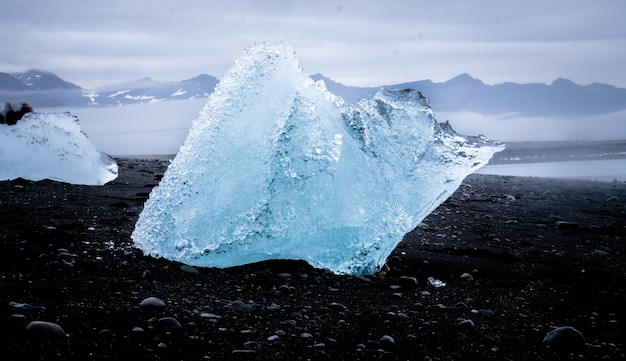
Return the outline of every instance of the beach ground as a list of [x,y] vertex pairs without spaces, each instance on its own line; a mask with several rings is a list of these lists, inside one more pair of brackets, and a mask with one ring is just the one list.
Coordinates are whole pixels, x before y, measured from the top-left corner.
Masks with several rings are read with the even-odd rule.
[[[626,327],[626,183],[477,175],[470,175],[450,199],[443,203],[400,243],[381,272],[369,277],[341,276],[313,268],[300,261],[271,261],[227,269],[189,268],[175,262],[145,256],[131,245],[130,233],[152,188],[157,185],[168,163],[165,159],[119,159],[120,177],[104,186],[79,186],[50,181],[33,182],[21,179],[0,182],[0,347],[3,360],[215,360],[237,359],[282,360],[324,359],[333,360],[625,360],[624,339]],[[575,338],[549,347],[542,341],[547,333],[560,326],[572,326],[585,337],[582,345]]]

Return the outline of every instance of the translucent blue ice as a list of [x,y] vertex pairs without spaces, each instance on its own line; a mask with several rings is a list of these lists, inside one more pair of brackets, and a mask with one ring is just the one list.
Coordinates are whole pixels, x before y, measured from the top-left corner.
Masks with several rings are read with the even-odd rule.
[[293,49],[287,43],[264,43],[250,48],[223,77],[192,127],[189,135],[158,186],[153,189],[132,235],[136,246],[148,254],[179,261],[193,266],[228,267],[272,259],[303,259],[316,267],[342,274],[370,274],[378,270],[401,239],[454,192],[465,176],[483,166],[503,146],[481,137],[464,137],[457,134],[447,124],[439,125],[426,98],[418,91],[383,89],[373,98],[346,107],[342,100],[308,77],[300,68]]
[[100,151],[96,147],[81,130],[77,118],[69,113],[28,113],[14,125],[0,124],[0,180],[14,179],[19,177],[36,181],[44,179],[50,179],[74,184],[93,185],[102,185],[118,177],[118,165],[111,157]]

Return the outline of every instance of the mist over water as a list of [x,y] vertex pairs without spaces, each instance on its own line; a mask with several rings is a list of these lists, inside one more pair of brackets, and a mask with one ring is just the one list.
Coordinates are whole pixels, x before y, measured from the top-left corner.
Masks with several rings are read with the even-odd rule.
[[456,131],[462,134],[483,134],[487,137],[505,142],[540,141],[587,141],[610,140],[621,140],[626,139],[626,128],[623,123],[626,119],[626,111],[612,113],[600,115],[573,117],[521,117],[515,114],[504,114],[492,116],[469,112],[444,112],[436,113],[440,121],[449,120]]
[[[99,149],[114,156],[161,155],[169,155],[176,154],[188,134],[192,121],[196,119],[206,103],[206,99],[195,99],[123,106],[107,108],[36,109],[42,111],[68,111],[78,116],[81,128]],[[438,112],[434,111],[440,121],[449,120],[456,131],[461,134],[483,134],[489,138],[505,142],[578,141],[618,140],[626,139],[626,128],[622,125],[626,117],[626,111],[603,115],[568,118],[549,117],[522,117],[512,114],[491,116],[468,112]],[[626,165],[623,160],[601,160],[533,163],[498,165],[488,165],[479,172],[489,174],[607,180],[626,180]]]
[[41,110],[50,112],[68,111],[75,115],[79,118],[81,128],[99,149],[113,156],[131,155],[176,154],[188,134],[192,121],[197,118],[200,111],[206,103],[206,99],[196,99],[192,100],[169,101],[147,104],[140,104],[106,108],[84,108],[64,109],[56,108]]
[[604,160],[570,161],[511,164],[488,165],[475,172],[481,174],[508,175],[509,176],[523,176],[553,178],[582,179],[588,180],[607,181],[626,181],[626,159],[608,159]]

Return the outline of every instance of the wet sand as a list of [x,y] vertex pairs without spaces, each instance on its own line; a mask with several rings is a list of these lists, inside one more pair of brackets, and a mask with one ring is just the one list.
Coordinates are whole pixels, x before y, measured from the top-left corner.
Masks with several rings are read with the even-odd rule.
[[[546,333],[559,326],[573,326],[585,336],[585,348],[573,351],[571,358],[588,360],[625,359],[624,340],[626,317],[626,183],[477,175],[469,176],[455,194],[406,237],[390,257],[386,268],[377,275],[366,277],[337,276],[296,261],[272,261],[227,269],[187,268],[175,262],[147,257],[132,246],[130,235],[149,192],[158,183],[168,163],[164,159],[119,159],[120,178],[104,186],[78,186],[49,181],[31,182],[22,179],[0,182],[0,320],[2,360],[224,360],[228,359],[289,360],[313,359],[326,360],[553,360],[571,357],[546,347],[542,340]],[[149,296],[162,300],[166,306],[139,306]],[[33,321],[45,321],[60,326],[62,332],[49,325],[26,328]],[[446,284],[440,288],[432,284],[436,279]]]

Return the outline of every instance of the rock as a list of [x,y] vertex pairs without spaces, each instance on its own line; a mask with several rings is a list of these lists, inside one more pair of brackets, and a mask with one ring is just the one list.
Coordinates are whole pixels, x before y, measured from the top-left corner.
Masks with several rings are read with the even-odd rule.
[[398,280],[399,283],[401,287],[408,289],[414,289],[418,287],[418,282],[416,278],[414,277],[404,276],[400,276]]
[[495,312],[491,310],[485,309],[480,309],[479,308],[478,313],[486,317],[493,317],[495,314]]
[[174,318],[170,317],[163,317],[158,320],[158,323],[163,326],[170,328],[181,328],[182,326],[179,321]]
[[550,348],[558,352],[573,352],[583,350],[586,345],[585,339],[582,333],[573,327],[569,326],[563,326],[557,328],[546,334],[543,341]]
[[26,330],[43,335],[45,335],[57,337],[61,337],[65,336],[65,331],[57,324],[51,322],[41,321],[32,321],[26,326]]
[[395,344],[395,340],[391,336],[387,335],[383,335],[379,341],[379,342],[383,347],[386,346],[390,346]]
[[243,345],[246,349],[250,350],[255,349],[260,349],[261,347],[261,346],[258,342],[254,341],[248,341],[243,344]]
[[343,304],[335,302],[333,302],[329,304],[329,308],[333,309],[334,310],[341,311],[345,311],[348,309]]
[[472,275],[468,273],[464,273],[461,275],[461,279],[466,282],[470,282],[474,280],[473,276],[470,276]]
[[470,309],[468,305],[463,302],[459,302],[457,303],[451,307],[450,308],[460,312],[465,312],[470,311]]
[[28,310],[42,311],[46,309],[44,306],[40,306],[32,305],[27,303],[23,303],[11,302],[8,304],[12,307],[17,309]]
[[557,221],[556,220],[555,225],[558,229],[565,230],[569,230],[581,228],[579,224],[575,222],[563,221]]
[[236,311],[247,312],[251,312],[253,308],[249,305],[244,303],[240,300],[236,300],[238,301],[234,301],[224,307]]
[[186,265],[183,265],[179,268],[183,271],[188,273],[197,274],[199,273],[198,269],[194,267]]
[[398,357],[394,354],[392,352],[386,351],[380,355],[379,360],[384,361],[397,361],[398,359]]
[[474,322],[470,319],[460,319],[456,326],[458,332],[465,333],[470,332],[474,330],[475,326]]
[[140,307],[146,309],[163,309],[166,307],[166,303],[160,299],[156,297],[148,297],[140,302]]
[[608,252],[601,250],[594,250],[592,253],[593,256],[601,257],[605,257],[608,256]]
[[256,355],[256,351],[255,350],[247,349],[236,349],[238,350],[234,350],[230,353],[234,356],[245,357],[252,357]]

